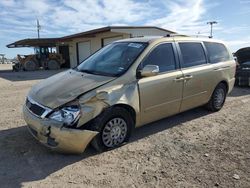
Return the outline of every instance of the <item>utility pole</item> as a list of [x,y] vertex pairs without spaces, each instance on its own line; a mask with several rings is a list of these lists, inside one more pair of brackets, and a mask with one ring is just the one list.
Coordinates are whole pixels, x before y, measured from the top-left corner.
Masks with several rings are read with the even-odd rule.
[[40,33],[41,25],[39,24],[39,20],[37,18],[37,28],[38,40],[40,37]]
[[2,64],[4,64],[4,58],[5,54],[0,54],[0,57],[2,57]]
[[210,34],[209,38],[213,38],[213,32],[212,34],[213,30],[213,24],[217,24],[219,22],[213,21],[208,22],[206,23],[210,25]]

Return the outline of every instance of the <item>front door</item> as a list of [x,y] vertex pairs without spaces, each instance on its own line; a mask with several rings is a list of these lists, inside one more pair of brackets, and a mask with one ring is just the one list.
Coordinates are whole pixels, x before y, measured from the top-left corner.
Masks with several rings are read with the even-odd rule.
[[140,66],[143,67],[150,64],[159,66],[160,72],[157,76],[147,77],[142,78],[138,81],[140,98],[141,118],[141,124],[145,124],[177,113],[179,112],[182,98],[183,81],[181,80],[183,76],[182,72],[179,69],[176,61],[177,57],[172,43],[164,43],[155,47],[146,58],[145,58]]

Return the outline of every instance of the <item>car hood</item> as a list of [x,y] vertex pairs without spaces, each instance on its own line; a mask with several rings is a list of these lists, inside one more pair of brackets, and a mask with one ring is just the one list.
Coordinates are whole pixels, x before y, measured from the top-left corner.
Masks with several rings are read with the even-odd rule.
[[245,62],[250,61],[250,47],[246,47],[246,48],[239,49],[235,54],[235,55],[237,58],[238,63],[241,64]]
[[96,88],[102,85],[115,79],[114,77],[110,77],[90,74],[80,72],[73,70],[70,70],[57,74],[44,80],[33,86],[28,95],[32,99],[37,102],[45,106],[53,109],[73,100],[82,94],[86,92]]

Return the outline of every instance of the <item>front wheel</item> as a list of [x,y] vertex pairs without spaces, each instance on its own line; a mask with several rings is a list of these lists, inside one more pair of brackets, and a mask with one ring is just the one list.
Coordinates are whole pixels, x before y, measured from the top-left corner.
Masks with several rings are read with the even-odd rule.
[[207,104],[206,106],[208,110],[215,112],[220,110],[223,106],[226,98],[227,93],[227,89],[225,84],[221,83],[219,84],[218,84],[214,91],[210,100]]
[[122,145],[129,140],[129,138],[131,134],[131,130],[134,125],[133,119],[132,118],[130,114],[126,109],[119,107],[111,107],[105,111],[95,119],[94,124],[93,126],[95,130],[99,132],[99,134],[94,138],[92,142],[92,146],[98,151],[103,151],[121,146]]

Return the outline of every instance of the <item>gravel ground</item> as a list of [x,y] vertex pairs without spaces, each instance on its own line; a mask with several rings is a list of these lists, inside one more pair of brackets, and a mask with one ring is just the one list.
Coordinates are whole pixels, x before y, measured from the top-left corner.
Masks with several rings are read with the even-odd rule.
[[54,74],[56,71],[43,71],[14,73],[7,70],[10,65],[0,65],[0,112],[1,116],[0,121],[0,187],[250,187],[250,88],[235,88],[228,97],[224,107],[219,113],[209,113],[204,108],[199,108],[147,125],[136,130],[132,137],[131,142],[124,146],[104,153],[97,153],[90,147],[81,155],[65,155],[52,152],[38,143],[27,131],[22,115],[22,107],[27,93],[32,86],[40,80]]

